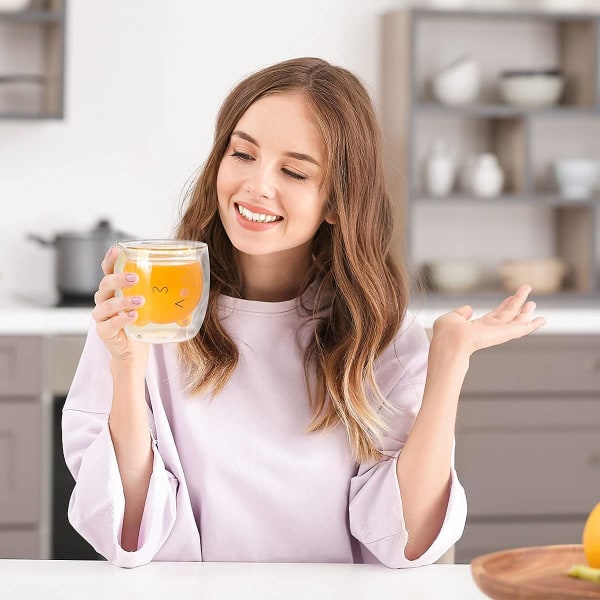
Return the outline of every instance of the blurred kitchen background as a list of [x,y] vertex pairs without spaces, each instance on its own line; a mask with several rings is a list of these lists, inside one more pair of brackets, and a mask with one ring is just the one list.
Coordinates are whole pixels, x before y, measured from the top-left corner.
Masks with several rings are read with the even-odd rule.
[[429,328],[435,315],[466,302],[488,308],[523,281],[533,282],[538,305],[552,314],[545,332],[474,356],[462,396],[457,427],[457,467],[469,500],[469,523],[454,557],[461,563],[489,550],[528,545],[579,542],[584,518],[600,497],[600,245],[598,208],[600,163],[600,0],[427,0],[365,0],[243,1],[0,0],[0,323],[0,557],[98,558],[94,551],[67,525],[66,509],[73,482],[63,463],[59,417],[90,321],[91,298],[100,277],[99,262],[105,250],[119,237],[167,237],[172,234],[186,189],[209,152],[217,110],[234,83],[260,67],[294,56],[316,55],[354,71],[365,83],[382,117],[393,198],[403,222],[399,247],[424,288],[414,305]]

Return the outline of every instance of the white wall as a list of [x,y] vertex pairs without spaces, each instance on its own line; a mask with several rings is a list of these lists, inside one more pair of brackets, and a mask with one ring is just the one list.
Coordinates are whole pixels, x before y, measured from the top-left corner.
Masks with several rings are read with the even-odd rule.
[[100,217],[110,217],[114,225],[138,236],[166,236],[172,231],[184,185],[204,160],[210,146],[217,109],[230,88],[245,75],[268,64],[294,56],[314,55],[351,69],[365,81],[377,101],[379,66],[379,14],[404,4],[404,0],[304,0],[299,3],[265,0],[258,2],[210,0],[70,0],[68,13],[66,117],[63,121],[0,121],[0,199],[3,208],[0,223],[0,293],[17,293],[37,297],[54,293],[53,251],[25,239],[29,230],[52,237],[58,232],[90,229]]
[[[54,296],[54,252],[26,239],[27,231],[52,236],[67,230],[89,230],[99,218],[109,217],[115,226],[139,237],[168,236],[172,231],[185,185],[204,161],[209,148],[217,109],[231,87],[248,73],[279,60],[302,55],[318,56],[350,69],[363,79],[378,105],[379,73],[379,18],[382,13],[405,5],[410,0],[304,0],[295,3],[278,0],[261,0],[251,3],[239,0],[70,0],[68,13],[66,119],[58,121],[0,121],[0,296],[16,294],[45,299]],[[483,4],[525,4],[528,0],[479,0]]]

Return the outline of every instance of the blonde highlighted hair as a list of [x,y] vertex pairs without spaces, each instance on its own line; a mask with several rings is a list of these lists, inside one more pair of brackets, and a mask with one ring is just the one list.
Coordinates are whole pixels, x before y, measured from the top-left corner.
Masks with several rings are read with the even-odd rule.
[[[207,313],[201,330],[195,338],[178,346],[190,394],[208,390],[214,397],[222,390],[237,365],[238,350],[219,322],[216,301],[219,294],[243,298],[242,283],[232,247],[218,215],[216,183],[219,166],[236,125],[249,106],[258,99],[271,93],[300,92],[323,137],[326,150],[325,185],[328,192],[328,207],[336,216],[336,224],[322,223],[314,238],[312,252],[314,260],[299,295],[316,279],[319,283],[314,303],[314,334],[305,354],[305,376],[313,417],[308,432],[329,429],[341,422],[346,429],[351,450],[357,461],[380,459],[377,447],[386,428],[381,408],[388,407],[375,379],[374,362],[392,341],[404,318],[409,294],[407,275],[392,249],[393,213],[385,183],[382,141],[377,117],[368,93],[358,78],[349,71],[316,58],[299,58],[278,63],[252,74],[236,85],[226,98],[218,114],[212,150],[188,198],[176,235],[182,239],[195,239],[205,241],[210,248],[211,287]],[[308,383],[315,380],[314,390]]]

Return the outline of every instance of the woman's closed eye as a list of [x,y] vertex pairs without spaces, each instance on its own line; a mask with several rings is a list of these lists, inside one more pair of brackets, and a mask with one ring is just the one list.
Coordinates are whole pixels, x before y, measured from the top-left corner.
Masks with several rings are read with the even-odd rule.
[[[296,181],[305,181],[307,178],[307,176],[287,168],[282,168],[282,172],[288,177]],[[255,160],[252,156],[246,153],[238,151],[233,151],[231,156],[242,162],[249,162]]]
[[307,179],[307,177],[306,176],[291,170],[284,168],[281,170],[289,177],[295,180],[299,181],[303,181]]
[[242,161],[248,161],[255,160],[251,156],[245,153],[237,151],[235,151],[230,155]]

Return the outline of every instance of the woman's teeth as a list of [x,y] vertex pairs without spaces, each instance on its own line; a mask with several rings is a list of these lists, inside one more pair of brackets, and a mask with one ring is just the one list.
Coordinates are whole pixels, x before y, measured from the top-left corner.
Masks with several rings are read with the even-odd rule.
[[283,218],[278,216],[273,215],[269,215],[260,213],[254,213],[242,206],[237,205],[238,212],[246,219],[250,221],[259,222],[265,222],[265,223],[277,221]]

